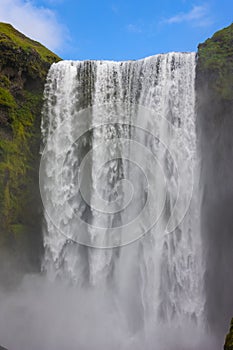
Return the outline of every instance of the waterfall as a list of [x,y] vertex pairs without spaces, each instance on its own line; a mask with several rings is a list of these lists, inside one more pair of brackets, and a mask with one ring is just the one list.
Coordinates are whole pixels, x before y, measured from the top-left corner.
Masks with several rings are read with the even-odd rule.
[[108,61],[63,61],[52,65],[47,78],[42,124],[43,150],[40,172],[40,186],[44,208],[44,241],[45,253],[43,269],[50,279],[60,279],[80,289],[110,291],[113,307],[124,315],[131,333],[149,329],[148,323],[183,326],[190,323],[201,327],[204,301],[202,281],[203,274],[201,241],[199,225],[198,191],[197,182],[192,179],[198,178],[198,158],[196,150],[195,113],[195,53],[170,53],[153,56],[137,61],[116,62]]

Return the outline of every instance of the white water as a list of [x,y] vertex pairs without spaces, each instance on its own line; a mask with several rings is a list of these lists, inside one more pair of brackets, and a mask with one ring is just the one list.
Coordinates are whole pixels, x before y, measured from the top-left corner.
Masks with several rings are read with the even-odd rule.
[[[150,57],[140,61],[124,62],[93,61],[89,62],[64,61],[53,65],[49,72],[46,86],[42,128],[46,150],[41,169],[41,187],[45,210],[44,244],[45,248],[44,270],[50,279],[59,278],[67,283],[72,283],[79,292],[84,291],[88,303],[89,294],[106,296],[105,302],[111,304],[111,310],[128,334],[120,348],[130,348],[129,339],[135,339],[140,333],[140,342],[149,349],[195,348],[200,340],[195,336],[180,342],[167,341],[167,332],[176,338],[176,330],[180,327],[187,336],[186,328],[192,329],[192,334],[199,334],[203,325],[203,309],[205,301],[202,286],[203,269],[198,207],[197,188],[192,189],[192,171],[197,179],[196,170],[195,97],[194,85],[195,75],[195,53],[171,53]],[[77,176],[84,160],[87,164],[82,170],[82,180]],[[151,338],[156,336],[157,347],[151,346]],[[131,348],[139,344],[134,340]],[[90,127],[94,132],[85,132]],[[97,247],[109,247],[104,250]]]

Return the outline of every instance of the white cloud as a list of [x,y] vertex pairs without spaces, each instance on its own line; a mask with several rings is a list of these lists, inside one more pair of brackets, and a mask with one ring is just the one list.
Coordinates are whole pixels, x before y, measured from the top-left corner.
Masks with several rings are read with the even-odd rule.
[[47,8],[43,7],[36,7],[31,1],[21,0],[1,0],[0,9],[0,21],[10,23],[17,29],[29,37],[40,42],[52,50],[60,49],[64,39],[64,29],[57,21],[55,13],[51,10]]
[[171,17],[164,20],[163,22],[171,24],[181,23],[188,22],[198,26],[203,26],[210,25],[212,22],[209,16],[209,13],[208,8],[205,4],[200,6],[193,6],[193,7],[190,11],[185,13],[183,12]]

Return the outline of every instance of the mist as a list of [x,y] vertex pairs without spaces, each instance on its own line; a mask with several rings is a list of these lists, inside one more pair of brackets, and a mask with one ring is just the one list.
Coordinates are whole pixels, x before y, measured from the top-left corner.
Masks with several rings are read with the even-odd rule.
[[156,324],[151,320],[146,320],[147,326],[133,333],[131,327],[123,310],[112,295],[102,288],[96,289],[82,288],[66,285],[63,281],[50,282],[43,276],[25,276],[25,278],[15,291],[7,292],[2,290],[0,294],[0,335],[1,345],[6,347],[10,350],[62,350],[66,349],[73,350],[113,350],[117,349],[128,350],[146,349],[151,350],[216,350],[220,347],[216,340],[204,331],[198,330],[192,325],[184,325],[181,329],[161,324]]

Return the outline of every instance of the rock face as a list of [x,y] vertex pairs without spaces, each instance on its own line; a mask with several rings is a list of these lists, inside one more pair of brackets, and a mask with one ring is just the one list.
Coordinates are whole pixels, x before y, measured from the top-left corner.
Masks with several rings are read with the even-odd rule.
[[233,350],[233,318],[231,321],[231,324],[229,332],[227,336],[226,337],[225,345],[224,346],[224,350]]
[[220,330],[221,336],[228,326],[228,320],[232,317],[233,307],[232,291],[233,287],[233,275],[232,271],[233,261],[233,217],[232,213],[233,203],[233,186],[232,182],[233,166],[232,160],[233,156],[233,24],[215,34],[203,44],[199,44],[196,78],[197,108],[197,127],[201,159],[202,203],[202,210],[201,225],[205,254],[204,258],[207,263],[207,269],[205,277],[205,288],[207,295],[206,309],[208,321],[215,333]]
[[39,267],[39,260],[42,247],[41,232],[41,205],[38,184],[39,151],[40,143],[40,127],[41,111],[43,100],[43,89],[48,70],[51,64],[60,60],[57,56],[40,44],[28,38],[16,30],[10,24],[0,23],[0,246],[2,261],[0,261],[0,277],[10,259],[4,259],[5,255],[10,253],[16,265],[22,264],[23,268],[30,267],[33,271]]

